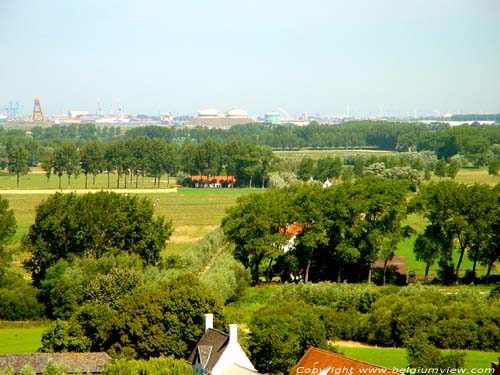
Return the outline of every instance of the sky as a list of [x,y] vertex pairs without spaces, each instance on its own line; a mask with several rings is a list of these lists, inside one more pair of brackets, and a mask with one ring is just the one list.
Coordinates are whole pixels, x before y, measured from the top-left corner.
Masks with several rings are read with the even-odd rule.
[[9,102],[19,100],[25,113],[32,112],[34,96],[39,96],[44,113],[58,115],[74,109],[96,113],[98,101],[105,113],[115,112],[120,105],[126,113],[155,115],[169,111],[177,115],[194,115],[202,108],[215,108],[221,111],[240,107],[256,117],[277,109],[295,116],[304,112],[326,116],[347,114],[356,116],[441,114],[448,113],[500,113],[500,0],[494,0],[130,0],[0,0],[0,108],[6,107]]

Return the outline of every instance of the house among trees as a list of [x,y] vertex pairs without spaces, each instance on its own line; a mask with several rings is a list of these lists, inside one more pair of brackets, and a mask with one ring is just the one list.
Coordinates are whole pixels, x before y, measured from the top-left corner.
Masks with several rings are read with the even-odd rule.
[[349,375],[368,374],[396,374],[400,375],[400,373],[380,366],[370,364],[343,356],[335,353],[313,347],[310,347],[299,361],[293,368],[289,375],[311,374],[322,375],[349,374]]
[[198,175],[194,175],[190,177],[191,181],[191,186],[198,188],[224,188],[222,187],[229,188],[234,187],[236,183],[236,176],[212,176]]
[[406,273],[405,256],[394,256],[385,263],[384,258],[378,257],[372,265],[372,270],[379,270],[382,274],[384,271],[384,264],[386,268],[386,278],[387,282],[391,282],[398,285],[405,285],[407,281],[406,277]]
[[258,374],[253,365],[239,344],[237,334],[237,324],[229,324],[229,335],[213,328],[213,314],[205,314],[205,331],[188,360],[197,374],[204,375],[221,375],[238,374],[236,375]]
[[101,352],[95,352],[91,353],[37,353],[0,355],[0,370],[11,369],[14,375],[21,373],[24,367],[29,366],[35,374],[41,374],[50,362],[56,365],[63,365],[66,369],[66,374],[101,374],[105,366],[111,362],[111,358],[107,353]]

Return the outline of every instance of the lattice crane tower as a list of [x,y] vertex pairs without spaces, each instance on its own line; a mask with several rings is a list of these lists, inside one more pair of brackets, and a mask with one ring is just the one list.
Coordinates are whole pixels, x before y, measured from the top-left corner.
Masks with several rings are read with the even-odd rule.
[[44,121],[44,116],[41,108],[40,101],[39,97],[35,97],[34,100],[34,105],[32,117],[32,120],[35,121],[39,122]]

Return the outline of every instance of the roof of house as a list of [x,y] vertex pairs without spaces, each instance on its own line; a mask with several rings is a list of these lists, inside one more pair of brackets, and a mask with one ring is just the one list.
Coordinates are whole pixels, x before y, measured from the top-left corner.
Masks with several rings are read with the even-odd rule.
[[107,353],[101,352],[96,352],[92,353],[37,353],[0,355],[0,369],[12,368],[15,374],[20,373],[24,366],[28,365],[38,374],[42,373],[48,362],[52,361],[57,364],[63,364],[68,366],[68,372],[71,373],[78,371],[82,373],[101,373],[106,365],[111,361],[111,357]]
[[198,175],[194,175],[190,177],[193,182],[198,181],[204,181],[211,182],[209,181],[228,182],[236,182],[236,177],[234,176],[214,176]]
[[303,226],[298,225],[294,223],[292,223],[285,226],[286,225],[280,225],[279,228],[279,233],[281,234],[285,234],[289,237],[297,236],[297,235],[301,234],[304,230]]
[[500,356],[499,359],[498,363],[494,363],[493,361],[492,365],[493,375],[500,375]]
[[[406,275],[405,258],[404,256],[393,256],[387,263],[387,267],[394,267],[397,273],[404,275]],[[374,263],[373,262],[372,268],[384,268],[384,259],[382,258],[377,258]]]
[[306,374],[331,375],[348,373],[350,375],[354,375],[370,373],[401,374],[379,366],[370,364],[343,356],[335,353],[313,347],[310,347],[299,361],[294,367],[289,375]]
[[203,368],[208,371],[211,371],[217,363],[227,347],[229,340],[229,335],[226,334],[215,329],[209,328],[201,338],[196,347],[188,359],[188,362],[192,364],[194,363],[198,354]]

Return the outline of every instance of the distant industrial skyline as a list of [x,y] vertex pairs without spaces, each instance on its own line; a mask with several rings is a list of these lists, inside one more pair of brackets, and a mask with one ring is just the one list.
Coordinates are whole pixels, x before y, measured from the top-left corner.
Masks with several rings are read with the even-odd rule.
[[4,112],[10,101],[23,103],[23,113],[31,113],[34,97],[39,95],[43,111],[49,115],[59,115],[75,109],[95,113],[99,102],[104,113],[116,112],[120,105],[127,113],[157,115],[166,111],[181,115],[194,115],[203,108],[215,108],[222,112],[232,108],[242,108],[255,117],[280,108],[297,117],[303,112],[325,116],[345,115],[366,116],[393,115],[397,116],[434,115],[448,113],[500,113],[500,2],[496,0],[415,0],[411,2],[395,0],[313,0],[306,2],[298,0],[184,1],[136,0],[43,0],[2,0],[0,4],[0,112]]

